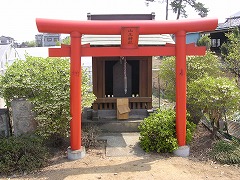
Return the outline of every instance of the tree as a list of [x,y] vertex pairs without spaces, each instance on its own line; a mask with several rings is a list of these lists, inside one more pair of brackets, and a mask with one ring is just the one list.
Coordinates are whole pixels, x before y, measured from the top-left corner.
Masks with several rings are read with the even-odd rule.
[[[205,56],[188,56],[187,59],[187,83],[196,80],[205,76],[210,76],[217,77],[222,74],[221,73],[220,66],[221,66],[217,57],[210,52],[208,50]],[[162,85],[162,87],[165,93],[166,93],[166,97],[172,101],[175,101],[175,83],[176,85],[175,76],[175,57],[165,57],[162,61],[162,63],[160,67],[159,76],[160,74],[161,81],[165,82],[163,87]]]
[[211,42],[211,40],[208,35],[205,35],[201,37],[197,42],[197,46],[206,46],[207,50],[210,50]]
[[[52,136],[64,137],[68,136],[69,130],[70,109],[69,104],[69,96],[70,86],[69,82],[70,74],[70,66],[69,59],[55,58],[41,58],[26,56],[26,61],[20,60],[15,61],[7,70],[4,75],[0,80],[0,96],[4,98],[8,107],[10,106],[10,102],[15,98],[25,98],[33,103],[36,114],[36,119],[38,124],[37,131],[39,135],[48,138]],[[87,71],[82,70],[82,107],[89,107],[95,99],[95,96],[89,91],[90,87]]]
[[235,82],[225,77],[219,77],[217,78],[213,77],[207,76],[194,81],[188,84],[188,105],[201,108],[203,112],[207,114],[210,120],[213,130],[213,138],[219,129],[219,120],[223,118],[224,113],[231,115],[239,109],[240,103],[239,101],[240,97],[240,89],[237,87]]
[[[201,17],[205,17],[207,16],[209,11],[208,8],[205,7],[203,3],[199,2],[196,2],[196,0],[164,0],[163,2],[167,3],[166,4],[166,21],[168,18],[168,6],[170,5],[174,13],[177,14],[177,18],[175,19],[179,19],[181,15],[186,18],[188,17],[186,10],[187,5],[195,9],[196,12],[198,12],[198,15]],[[155,2],[155,0],[144,0],[148,3],[147,4],[150,2]]]
[[[164,0],[160,3],[164,3],[165,1],[166,5],[166,9],[165,7],[166,11],[166,18],[164,19],[168,20],[168,16],[169,4],[169,0]],[[149,2],[154,2],[157,0],[145,0],[146,5],[148,6],[149,4]]]
[[[65,44],[70,45],[70,36],[65,37],[62,41],[62,44]],[[59,42],[56,42],[56,45],[59,46],[61,45],[61,42],[57,41]]]
[[24,46],[31,47],[36,47],[36,43],[33,39],[32,41],[28,41],[22,42],[23,43],[19,46],[23,46],[24,48]]
[[240,88],[240,34],[238,28],[235,28],[233,32],[227,33],[225,34],[228,39],[228,41],[227,42],[222,44],[221,48],[221,52],[223,57],[223,62],[226,69],[235,75],[237,79],[238,85]]
[[[210,52],[207,52],[205,56],[188,56],[187,59],[187,85],[193,81],[197,80],[206,76],[219,77],[222,73],[220,69],[220,64],[218,58]],[[175,57],[167,57],[163,59],[163,60],[159,73],[162,82],[163,81],[164,82],[162,88],[165,97],[171,101],[175,101],[175,83],[176,85],[175,76]],[[191,105],[190,106],[188,102],[192,101],[191,100],[187,95],[187,109],[188,111],[191,116],[191,121],[192,121],[197,124],[202,116],[203,116],[201,108],[197,106]]]

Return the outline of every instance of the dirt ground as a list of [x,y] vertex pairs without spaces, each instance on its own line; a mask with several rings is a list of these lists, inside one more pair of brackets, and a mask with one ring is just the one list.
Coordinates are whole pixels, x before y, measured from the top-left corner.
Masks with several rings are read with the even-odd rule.
[[240,179],[240,167],[231,165],[232,166],[218,164],[210,160],[208,155],[213,142],[209,139],[210,133],[201,125],[198,127],[191,145],[191,155],[187,158],[176,157],[171,154],[155,154],[153,153],[142,156],[114,157],[105,157],[104,146],[88,150],[86,157],[80,160],[72,161],[67,160],[66,155],[63,153],[58,155],[52,159],[52,163],[47,167],[38,172],[31,174],[20,176],[15,175],[4,179],[20,179],[24,180],[28,179],[31,180],[35,179],[64,180],[73,180],[77,179],[84,180],[89,180],[100,179],[109,180],[113,179],[120,180],[138,180],[165,179],[176,180],[183,179],[187,180],[189,179],[193,180],[204,179],[227,179],[236,180]]

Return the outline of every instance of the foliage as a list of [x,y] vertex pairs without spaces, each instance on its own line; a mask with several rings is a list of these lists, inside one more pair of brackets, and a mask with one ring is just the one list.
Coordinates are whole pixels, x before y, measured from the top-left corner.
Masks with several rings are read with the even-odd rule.
[[62,41],[63,42],[58,41],[56,42],[56,46],[60,46],[62,44],[70,45],[70,36],[65,37]]
[[24,135],[26,136],[16,137],[12,136],[8,138],[6,138],[0,139],[0,174],[9,174],[15,172],[19,172],[21,173],[26,172],[30,172],[38,169],[46,165],[48,161],[49,154],[48,151],[44,145],[43,140],[42,138],[32,135]]
[[101,131],[98,126],[91,124],[86,124],[88,125],[84,125],[82,129],[82,144],[87,148],[96,146],[98,143],[97,137],[100,135]]
[[[220,68],[220,64],[218,58],[210,52],[207,52],[205,56],[188,56],[187,59],[187,83],[189,83],[192,81],[196,80],[205,76],[210,76],[217,77],[222,74],[221,73]],[[162,62],[159,73],[161,79],[164,83],[166,85],[162,87],[166,93],[166,97],[172,101],[175,101],[175,86],[176,82],[175,77],[175,57],[165,57]]]
[[70,45],[70,40],[71,42],[70,37],[71,36],[68,36],[64,38],[62,44],[65,44]]
[[240,144],[238,141],[234,140],[230,142],[227,142],[223,140],[219,140],[214,146],[211,152],[211,155],[214,159],[215,160],[223,164],[240,164]]
[[188,119],[186,123],[186,144],[188,144],[192,141],[193,137],[193,134],[196,128],[196,124],[192,123],[194,122],[189,121],[190,117],[190,114],[187,114],[187,119]]
[[237,77],[239,88],[240,86],[240,34],[238,28],[235,28],[233,32],[225,34],[228,39],[228,41],[227,42],[222,44],[221,48],[221,52],[223,57],[223,62],[227,70],[228,70],[232,73]]
[[[187,59],[187,85],[193,81],[207,76],[219,77],[222,73],[220,69],[220,64],[218,58],[210,52],[207,52],[205,56],[188,56]],[[159,72],[161,80],[166,85],[161,87],[165,93],[165,97],[169,99],[171,101],[175,101],[175,82],[176,84],[175,77],[175,58],[173,57],[168,57],[164,58]],[[191,100],[188,95],[187,97],[187,109],[191,116],[191,121],[197,124],[202,116],[203,115],[201,107],[195,106],[191,104],[190,106],[189,103]],[[188,92],[190,91],[188,88]]]
[[207,51],[205,56],[188,56],[187,61],[187,81],[188,83],[204,77],[206,76],[217,77],[222,76],[221,65],[219,61],[218,57],[209,51]]
[[62,44],[70,45],[70,36],[65,37],[62,41],[63,42],[58,41],[56,42],[56,46],[60,46]]
[[[218,126],[219,121],[222,117],[223,113],[227,113],[232,114],[239,108],[240,104],[239,100],[240,98],[240,89],[236,86],[235,82],[234,82],[227,78],[221,77],[218,78],[206,76],[206,77],[196,80],[188,84],[188,99],[189,99],[188,103],[190,106],[202,108],[203,112],[207,113],[211,122],[212,126],[214,129],[213,130],[217,130],[218,130],[219,124]],[[215,133],[215,131],[213,131],[213,136]],[[214,128],[217,127],[216,129]]]
[[159,76],[161,80],[161,81],[165,82],[163,86],[161,87],[164,92],[165,92],[164,96],[166,96],[169,100],[174,101],[175,101],[175,86],[176,82],[175,77],[175,57],[164,57],[162,61],[162,63],[160,67]]
[[[140,145],[143,149],[144,151],[148,152],[155,151],[160,153],[161,152],[173,152],[176,148],[177,150],[178,145],[176,137],[175,116],[175,111],[169,109],[167,110],[157,110],[157,112],[151,114],[149,117],[145,118],[143,122],[139,125],[140,135]],[[188,144],[190,142],[192,138],[192,134],[195,128],[195,124],[188,122],[187,125],[187,134],[186,139]]]
[[[203,3],[199,2],[196,2],[196,0],[165,0],[166,4],[166,6],[167,7],[169,3],[171,7],[173,11],[173,12],[177,14],[177,19],[179,19],[181,14],[185,18],[189,17],[188,16],[186,11],[187,5],[193,8],[194,8],[195,11],[199,13],[197,14],[201,17],[205,17],[207,16],[209,11],[208,8],[205,7]],[[155,2],[155,0],[145,0],[147,5],[150,3],[148,2]],[[166,8],[166,13],[168,13],[168,12],[167,8]],[[168,17],[168,15],[165,16]]]
[[22,45],[26,45],[28,47],[36,47],[37,46],[35,41],[33,40],[31,41],[26,41],[22,43]]
[[210,50],[211,42],[211,40],[208,35],[205,35],[201,37],[197,42],[197,46],[206,46],[207,50]]
[[[69,59],[53,58],[39,58],[28,56],[26,56],[26,61],[19,60],[14,62],[7,70],[0,83],[1,85],[0,91],[1,95],[6,101],[8,107],[10,106],[10,102],[15,98],[20,98],[24,97],[29,100],[34,104],[34,110],[36,113],[36,118],[38,125],[37,130],[38,134],[47,138],[55,134],[64,137],[68,136],[70,115],[69,110]],[[95,96],[89,92],[89,80],[86,72],[83,69],[82,74],[83,81],[82,86],[82,107],[86,106],[90,106]]]

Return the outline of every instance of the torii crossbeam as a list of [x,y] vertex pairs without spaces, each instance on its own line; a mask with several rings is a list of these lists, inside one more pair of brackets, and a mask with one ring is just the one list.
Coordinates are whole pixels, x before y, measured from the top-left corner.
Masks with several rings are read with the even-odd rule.
[[[130,20],[122,21],[76,21],[66,20],[44,19],[36,19],[36,21],[39,32],[54,33],[59,33],[70,34],[71,40],[71,46],[64,45],[60,48],[49,48],[49,57],[70,57],[71,61],[70,70],[70,113],[72,118],[70,124],[71,151],[81,151],[81,79],[81,57],[84,56],[163,56],[176,56],[176,130],[179,147],[186,145],[186,72],[186,55],[204,55],[206,48],[204,47],[196,47],[192,44],[186,46],[186,33],[191,32],[208,31],[213,30],[217,27],[218,21],[217,19],[209,18],[204,18],[200,19],[192,20],[187,19],[183,20],[159,21],[143,21],[139,20],[129,21]],[[83,46],[81,43],[81,38],[82,34],[101,35],[121,35],[121,47],[92,47],[88,44]],[[152,46],[138,47],[138,37],[142,34],[175,34],[176,40],[176,45]],[[71,159],[76,159],[81,158],[81,156],[67,156]]]

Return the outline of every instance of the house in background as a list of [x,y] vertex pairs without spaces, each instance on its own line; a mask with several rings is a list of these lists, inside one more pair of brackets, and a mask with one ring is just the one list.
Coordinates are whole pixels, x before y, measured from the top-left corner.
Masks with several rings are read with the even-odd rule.
[[[201,32],[190,32],[186,34],[186,44],[193,44],[191,43],[197,44],[197,43],[201,36]],[[176,41],[175,36],[173,33],[172,37],[174,41]]]
[[233,29],[237,27],[240,28],[240,11],[232,15],[229,18],[228,17],[224,23],[219,23],[218,26],[215,31],[209,32],[208,31],[211,41],[211,45],[210,50],[216,52],[216,53],[220,53],[220,48],[223,43],[227,41],[227,36],[226,38],[225,33],[231,32]]
[[19,55],[16,49],[13,44],[0,44],[0,75],[3,75],[5,73],[7,66],[7,65],[11,65],[15,60],[19,58]]
[[190,44],[193,43],[197,44],[197,43],[200,38],[201,37],[200,32],[194,32],[192,33],[187,33],[186,36],[186,44]]
[[234,28],[238,27],[240,30],[240,11],[232,15],[228,18],[226,20],[224,23],[219,23],[217,28],[213,31],[209,32],[201,32],[187,33],[186,38],[186,44],[195,43],[196,45],[198,41],[202,36],[207,35],[210,37],[211,41],[211,45],[210,50],[218,54],[219,53],[221,53],[220,48],[223,43],[227,41],[227,36],[226,38],[225,33],[231,32]]
[[60,41],[61,39],[61,35],[59,34],[43,33],[35,35],[35,40],[37,48],[38,47],[43,47],[56,46],[56,43]]
[[0,45],[13,44],[14,44],[14,39],[10,37],[5,36],[1,36],[0,39]]

